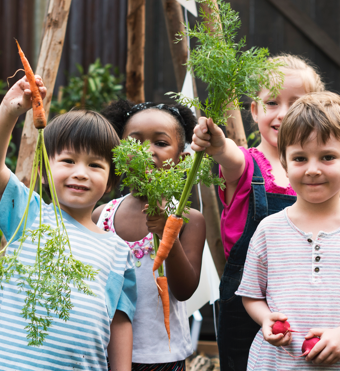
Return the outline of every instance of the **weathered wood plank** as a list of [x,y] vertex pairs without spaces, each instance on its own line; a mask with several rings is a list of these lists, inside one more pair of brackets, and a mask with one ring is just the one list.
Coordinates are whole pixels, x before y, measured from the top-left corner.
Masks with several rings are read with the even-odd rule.
[[145,36],[145,0],[129,0],[128,3],[127,26],[127,30],[128,48],[127,53],[126,76],[126,94],[128,99],[136,103],[140,103],[145,101],[144,88],[144,58]]
[[301,11],[289,0],[266,0],[271,3],[288,19],[316,45],[335,63],[340,67],[340,49],[336,42],[321,28],[305,13]]

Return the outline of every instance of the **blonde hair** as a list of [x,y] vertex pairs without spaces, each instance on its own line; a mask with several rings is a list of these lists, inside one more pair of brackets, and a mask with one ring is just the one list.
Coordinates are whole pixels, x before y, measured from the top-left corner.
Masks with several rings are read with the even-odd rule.
[[303,80],[304,85],[306,93],[317,92],[321,92],[325,90],[325,86],[317,69],[312,63],[312,62],[305,58],[299,56],[287,54],[281,54],[268,59],[270,60],[282,62],[283,66],[282,69],[295,71],[299,73]]
[[291,145],[299,143],[303,146],[310,136],[312,132],[316,132],[317,136],[317,140],[325,144],[332,134],[336,139],[340,140],[340,95],[326,91],[324,92],[315,92],[307,94],[301,97],[290,107],[283,120],[278,133],[278,148],[281,164],[287,170],[286,155],[286,148]]

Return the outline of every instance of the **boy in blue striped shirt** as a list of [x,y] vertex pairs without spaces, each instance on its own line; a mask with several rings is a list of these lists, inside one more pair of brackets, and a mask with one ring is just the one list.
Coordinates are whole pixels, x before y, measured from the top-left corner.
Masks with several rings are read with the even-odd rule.
[[[103,231],[92,222],[91,215],[96,202],[118,182],[111,159],[111,149],[119,144],[119,140],[111,125],[106,119],[96,112],[80,110],[67,113],[56,117],[44,130],[45,143],[57,194],[74,258],[92,266],[98,272],[93,281],[85,280],[95,295],[89,296],[72,287],[71,294],[72,306],[67,323],[53,314],[53,323],[42,346],[38,347],[27,346],[27,333],[25,329],[28,321],[22,317],[22,309],[25,303],[25,293],[18,291],[17,283],[18,275],[14,275],[8,283],[3,282],[3,288],[0,292],[0,341],[3,345],[0,350],[0,370],[107,370],[106,350],[113,370],[131,370],[132,340],[132,329],[131,324],[135,310],[136,300],[136,282],[134,268],[130,250],[127,244],[116,236]],[[22,216],[29,197],[28,190],[5,165],[6,153],[11,133],[19,116],[31,108],[31,92],[25,76],[11,88],[4,98],[0,106],[0,227],[7,240],[11,238]],[[34,192],[31,200],[26,228],[35,229],[39,227],[39,196]],[[37,246],[27,239],[22,246],[20,258],[27,265],[34,265]],[[53,205],[42,203],[42,223],[55,228],[56,223]],[[5,253],[12,254],[19,245],[19,232]],[[43,85],[41,78],[37,76],[36,81],[42,96],[46,96],[46,89]],[[37,312],[44,313],[44,309],[37,307]]]

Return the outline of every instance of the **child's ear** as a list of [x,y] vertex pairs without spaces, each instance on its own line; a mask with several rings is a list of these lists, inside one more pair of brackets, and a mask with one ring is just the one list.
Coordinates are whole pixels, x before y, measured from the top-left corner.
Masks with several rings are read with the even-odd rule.
[[254,121],[257,123],[258,119],[258,114],[257,103],[254,101],[252,101],[251,106],[251,113]]

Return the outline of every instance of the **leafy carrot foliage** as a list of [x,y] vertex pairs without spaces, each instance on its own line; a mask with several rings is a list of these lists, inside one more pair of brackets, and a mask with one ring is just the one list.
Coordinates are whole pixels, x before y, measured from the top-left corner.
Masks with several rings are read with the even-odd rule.
[[[129,138],[126,140],[122,140],[121,145],[113,149],[113,160],[115,164],[117,175],[125,174],[121,184],[122,189],[126,186],[133,190],[135,196],[147,197],[149,206],[147,211],[149,215],[153,215],[159,212],[159,206],[164,198],[166,202],[165,210],[168,215],[173,214],[176,208],[176,200],[179,200],[183,190],[188,172],[192,166],[193,159],[188,155],[176,165],[171,159],[164,162],[164,166],[159,169],[155,168],[151,153],[149,150],[149,141],[143,143],[133,138]],[[223,181],[211,173],[211,167],[213,159],[205,155],[195,179],[195,184],[202,182],[206,185],[217,184],[223,187]],[[190,204],[188,200],[184,209],[188,211]]]
[[205,12],[201,7],[200,13],[203,21],[196,24],[193,28],[187,27],[184,32],[177,35],[177,41],[181,41],[184,37],[197,38],[197,47],[190,52],[190,56],[187,62],[187,67],[194,72],[195,76],[207,84],[208,97],[204,102],[200,102],[198,98],[191,99],[180,93],[166,93],[171,95],[179,102],[186,105],[194,106],[204,112],[207,117],[211,117],[216,124],[225,124],[227,111],[231,109],[239,108],[241,104],[238,99],[244,94],[259,102],[258,92],[263,88],[269,89],[272,95],[276,96],[282,87],[283,75],[278,69],[282,64],[276,61],[268,60],[269,52],[267,48],[259,48],[255,47],[245,50],[245,37],[237,42],[236,37],[241,24],[238,13],[230,8],[230,4],[221,0],[217,0],[218,10],[212,0],[195,0],[199,3],[204,3],[214,10],[210,13]]
[[[72,287],[88,295],[94,295],[86,280],[93,281],[97,272],[91,265],[85,265],[73,256],[67,232],[64,224],[53,181],[43,137],[43,130],[39,130],[37,146],[34,161],[27,205],[23,216],[14,234],[0,253],[4,252],[13,241],[22,227],[22,235],[18,238],[19,246],[10,254],[0,256],[0,287],[3,288],[3,284],[15,276],[19,291],[25,294],[24,304],[21,314],[28,322],[25,328],[27,332],[28,345],[38,346],[42,345],[48,334],[48,330],[53,322],[53,314],[66,322],[69,318],[70,312],[73,306],[71,302],[71,293]],[[39,168],[41,175],[43,163],[45,164],[56,220],[56,227],[42,223],[42,181],[40,177],[39,182],[40,208],[39,227],[35,229],[26,228],[29,206],[37,178]],[[34,265],[24,264],[25,259],[19,259],[24,243],[28,240],[37,247]]]

